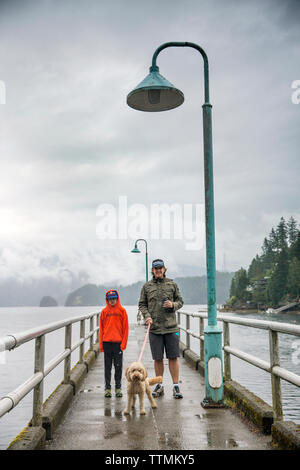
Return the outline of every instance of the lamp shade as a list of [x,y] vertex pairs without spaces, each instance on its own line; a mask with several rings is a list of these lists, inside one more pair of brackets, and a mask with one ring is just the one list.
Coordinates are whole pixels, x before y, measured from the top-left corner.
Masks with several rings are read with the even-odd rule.
[[130,251],[133,253],[140,253],[140,251],[137,247],[136,245],[133,250]]
[[150,73],[137,87],[128,94],[127,99],[127,104],[134,109],[144,111],[155,112],[169,110],[178,107],[183,103],[184,99],[183,93],[162,76],[159,72],[159,68],[156,66],[150,68]]

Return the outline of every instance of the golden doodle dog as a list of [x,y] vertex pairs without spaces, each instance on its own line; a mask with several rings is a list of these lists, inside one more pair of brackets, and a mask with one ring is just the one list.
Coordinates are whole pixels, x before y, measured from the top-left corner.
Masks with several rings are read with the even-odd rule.
[[151,404],[151,408],[157,408],[156,402],[152,396],[151,391],[149,385],[153,385],[157,383],[162,383],[162,377],[160,376],[153,378],[149,378],[146,370],[144,366],[141,362],[134,362],[128,367],[125,372],[125,376],[127,380],[127,405],[124,414],[126,415],[130,414],[131,409],[135,406],[136,395],[139,395],[140,409],[140,415],[145,415],[146,414],[144,406],[144,398],[146,393]]

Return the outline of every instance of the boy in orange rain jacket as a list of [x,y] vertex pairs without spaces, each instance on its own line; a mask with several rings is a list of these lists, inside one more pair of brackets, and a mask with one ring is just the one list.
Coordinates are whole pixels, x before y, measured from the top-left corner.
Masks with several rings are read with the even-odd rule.
[[119,293],[115,290],[110,290],[106,292],[106,306],[101,312],[100,318],[99,339],[99,345],[100,351],[104,353],[105,379],[105,397],[111,397],[111,377],[112,363],[114,363],[115,373],[115,379],[116,397],[122,397],[121,385],[123,356],[123,351],[126,349],[128,337],[128,318],[126,310],[121,304],[119,298]]

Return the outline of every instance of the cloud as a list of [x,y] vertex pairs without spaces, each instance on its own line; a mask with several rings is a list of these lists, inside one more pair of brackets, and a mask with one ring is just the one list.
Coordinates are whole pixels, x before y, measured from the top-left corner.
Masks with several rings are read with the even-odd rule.
[[[171,1],[152,0],[151,5],[135,1],[46,1],[37,2],[0,2],[0,39],[1,79],[6,82],[7,104],[0,107],[0,150],[1,154],[0,191],[1,246],[4,250],[2,277],[9,276],[34,278],[48,274],[56,276],[62,266],[74,273],[84,271],[91,281],[117,280],[123,283],[135,281],[143,277],[144,268],[140,258],[128,255],[132,240],[99,242],[96,236],[96,209],[100,203],[117,204],[119,195],[127,195],[130,204],[175,203],[204,203],[202,118],[203,88],[203,66],[201,57],[194,49],[176,48],[163,51],[157,58],[161,73],[185,93],[185,104],[181,107],[165,113],[138,113],[126,106],[126,94],[147,75],[155,47],[166,41],[181,40],[199,43],[206,49],[210,60],[211,98],[213,106],[213,132],[217,265],[221,269],[225,252],[227,268],[232,270],[248,265],[259,249],[264,237],[282,216],[299,216],[299,136],[298,127],[300,107],[291,103],[291,82],[299,78],[299,29],[296,20],[300,11],[297,2],[271,2]],[[152,255],[167,257],[171,268],[180,274],[180,265],[205,266],[205,251],[186,252],[184,240],[149,240]],[[58,265],[39,261],[45,260],[59,260]]]

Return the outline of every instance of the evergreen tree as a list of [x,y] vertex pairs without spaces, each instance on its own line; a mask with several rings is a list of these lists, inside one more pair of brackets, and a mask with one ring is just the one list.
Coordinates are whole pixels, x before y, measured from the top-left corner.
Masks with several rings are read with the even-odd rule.
[[288,222],[287,223],[287,230],[289,246],[291,246],[296,242],[297,238],[299,232],[297,228],[297,223],[295,219],[291,216]]
[[266,289],[261,286],[256,287],[258,288],[253,289],[252,294],[252,301],[256,304],[265,304],[266,300]]
[[[300,284],[300,232],[297,228],[297,221],[291,216],[287,223],[282,216],[276,228],[272,228],[269,235],[269,238],[265,237],[261,248],[262,254],[256,256],[252,260],[247,271],[242,268],[236,272],[232,279],[230,291],[230,296],[234,298],[233,302],[237,300],[246,301],[252,296],[252,300],[256,303],[270,302],[274,306],[276,306],[285,299],[287,293],[291,300],[299,296]],[[247,289],[248,284],[252,285],[252,293],[251,295]],[[256,282],[265,279],[267,282],[267,288],[265,282]]]
[[247,300],[247,299],[249,295],[246,289],[249,283],[247,272],[244,268],[240,268],[240,270],[236,272],[232,280],[230,291],[230,297],[234,296],[238,299],[243,301]]
[[267,238],[265,238],[263,243],[262,250],[262,255],[261,259],[262,263],[262,270],[264,273],[272,267],[274,260],[275,256],[275,252],[273,251],[272,244]]
[[287,232],[287,226],[284,218],[282,216],[276,229],[277,241],[277,248],[280,250],[282,250],[286,248],[287,246],[287,241],[288,237]]
[[278,256],[278,260],[271,274],[271,277],[269,281],[267,289],[267,293],[268,297],[272,304],[272,306],[277,306],[279,302],[284,296],[286,293],[287,282],[288,270],[289,267],[288,262],[288,256],[287,249],[283,248]]
[[278,249],[278,238],[277,234],[274,229],[275,228],[272,228],[269,236],[269,240],[270,246],[273,252],[276,252]]
[[264,271],[263,260],[257,254],[256,256],[252,261],[249,267],[248,272],[248,277],[250,281],[260,279],[262,276],[263,278]]
[[291,247],[290,248],[290,257],[291,259],[296,258],[299,260],[300,260],[300,232],[299,230],[295,241]]
[[295,257],[294,257],[290,263],[289,266],[287,285],[287,290],[289,294],[290,299],[295,299],[300,297],[300,260]]
[[236,276],[234,275],[231,281],[230,292],[230,297],[232,297],[236,296]]

